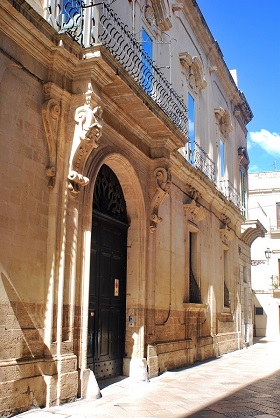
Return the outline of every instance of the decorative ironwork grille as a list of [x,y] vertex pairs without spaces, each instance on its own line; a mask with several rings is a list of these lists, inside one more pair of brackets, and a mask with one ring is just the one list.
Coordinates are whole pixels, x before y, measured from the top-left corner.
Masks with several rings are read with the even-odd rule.
[[191,156],[192,165],[196,168],[203,172],[212,182],[212,183],[216,184],[216,169],[214,161],[210,159],[210,158],[207,154],[200,146],[197,142],[195,142],[195,146]]
[[[118,16],[107,4],[103,3],[91,4],[87,5],[81,0],[69,0],[65,4],[56,21],[61,33],[66,33],[83,47],[88,43],[84,40],[89,38],[88,46],[92,46],[100,41],[106,48],[123,67],[127,72],[143,89],[164,112],[179,130],[188,138],[188,110],[181,98],[159,69],[145,52],[140,43],[128,29]],[[89,35],[86,22],[90,20],[90,33]],[[98,13],[94,13],[95,6],[100,6]]]
[[119,182],[117,178],[113,172],[108,166],[104,164],[101,168],[98,174],[96,181],[94,190],[93,209],[98,211],[120,221],[127,223],[127,218],[126,205],[122,189]]
[[190,280],[189,284],[190,294],[190,303],[201,303],[201,294],[200,289],[198,285],[192,270],[191,265],[190,268]]

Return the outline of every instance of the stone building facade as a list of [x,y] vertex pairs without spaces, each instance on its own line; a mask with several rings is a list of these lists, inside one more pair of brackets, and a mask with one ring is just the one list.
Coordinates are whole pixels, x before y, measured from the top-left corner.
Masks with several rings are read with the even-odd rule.
[[249,173],[249,199],[248,212],[251,219],[259,219],[266,229],[265,237],[256,239],[252,245],[251,252],[251,262],[252,266],[251,273],[253,296],[252,305],[254,330],[255,336],[260,337],[265,336],[271,338],[279,337],[280,331],[280,284],[279,280],[280,274],[280,171],[265,172]]
[[252,342],[251,292],[242,276],[250,273],[250,247],[254,239],[263,232],[258,223],[246,221],[247,171],[249,160],[246,148],[246,125],[253,116],[244,94],[237,87],[223,59],[222,52],[214,39],[195,1],[186,0],[176,3],[165,0],[99,2],[16,0],[2,0],[0,6],[1,34],[0,83],[1,198],[0,215],[0,306],[1,310],[0,383],[1,414],[5,416],[31,408],[54,405],[83,397],[99,397],[98,379],[124,374],[140,380],[239,348]]

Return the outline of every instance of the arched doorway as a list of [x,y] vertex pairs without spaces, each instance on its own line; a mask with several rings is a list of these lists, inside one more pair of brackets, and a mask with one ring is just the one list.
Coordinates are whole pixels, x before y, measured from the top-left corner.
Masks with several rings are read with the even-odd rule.
[[127,246],[127,234],[128,226],[126,205],[122,189],[116,176],[110,168],[104,164],[100,169],[95,184],[93,201],[90,273],[88,326],[88,367],[93,370],[97,379],[102,379],[122,375],[125,340],[126,280]]

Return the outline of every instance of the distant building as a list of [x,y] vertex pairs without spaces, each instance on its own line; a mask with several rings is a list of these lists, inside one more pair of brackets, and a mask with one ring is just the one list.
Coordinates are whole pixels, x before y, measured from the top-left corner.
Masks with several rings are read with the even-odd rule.
[[98,380],[120,375],[141,379],[241,348],[253,342],[252,299],[250,287],[250,247],[254,239],[264,233],[261,224],[247,220],[248,166],[246,127],[253,115],[245,96],[238,88],[224,61],[219,45],[214,39],[195,1],[141,0],[134,1],[0,0],[0,107],[0,170],[1,174],[0,237],[0,415],[7,415],[38,406],[54,405],[83,397],[99,397]]
[[264,238],[259,238],[254,241],[251,248],[252,267],[251,272],[252,279],[253,299],[253,304],[254,330],[255,336],[261,336],[274,337],[279,336],[280,328],[280,284],[279,280],[280,274],[280,171],[249,173],[249,213],[250,219],[259,219],[265,227],[267,231]]

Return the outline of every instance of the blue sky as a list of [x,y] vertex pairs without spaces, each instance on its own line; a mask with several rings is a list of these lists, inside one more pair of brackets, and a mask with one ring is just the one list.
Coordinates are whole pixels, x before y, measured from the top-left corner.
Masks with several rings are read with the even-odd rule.
[[239,90],[243,91],[254,115],[253,120],[247,125],[248,133],[247,137],[250,160],[249,172],[280,170],[280,0],[197,0],[198,5],[209,27],[213,36],[218,43],[223,53],[225,62],[230,70],[237,69],[238,86]]

